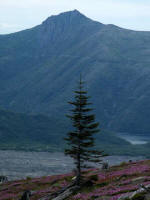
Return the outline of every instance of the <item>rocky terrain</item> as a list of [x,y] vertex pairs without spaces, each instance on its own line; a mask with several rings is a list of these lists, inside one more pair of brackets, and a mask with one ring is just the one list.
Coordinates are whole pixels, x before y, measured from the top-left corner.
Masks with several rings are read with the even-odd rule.
[[[115,200],[122,199],[131,200],[129,199],[136,200],[144,200],[149,199],[149,195],[150,173],[150,160],[143,160],[145,161],[129,162],[124,162],[117,166],[110,167],[106,170],[98,169],[92,169],[84,171],[84,178],[87,182],[83,187],[68,197],[68,200]],[[29,190],[31,191],[31,200],[36,200],[43,199],[47,200],[49,199],[53,199],[57,196],[57,192],[61,190],[71,184],[74,174],[69,172],[68,174],[48,176],[39,178],[31,178],[29,177],[23,180],[13,181],[8,182],[1,184],[0,191],[0,200],[18,200],[22,195],[24,191]]]
[[[3,176],[7,176],[8,180],[19,180],[27,178],[25,177],[30,177],[32,178],[46,176],[59,174],[71,172],[74,167],[73,162],[73,160],[69,157],[65,156],[63,152],[36,152],[14,151],[1,151],[0,149],[0,175]],[[133,160],[142,160],[145,158],[141,156],[140,157],[122,156],[108,156],[103,158],[103,161],[109,163],[109,165],[116,165],[124,161]]]

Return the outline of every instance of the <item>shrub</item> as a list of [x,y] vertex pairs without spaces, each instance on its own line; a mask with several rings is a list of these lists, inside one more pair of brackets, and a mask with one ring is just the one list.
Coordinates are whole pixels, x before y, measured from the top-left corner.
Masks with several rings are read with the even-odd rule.
[[145,193],[137,193],[139,194],[135,194],[134,197],[133,196],[131,200],[145,200]]

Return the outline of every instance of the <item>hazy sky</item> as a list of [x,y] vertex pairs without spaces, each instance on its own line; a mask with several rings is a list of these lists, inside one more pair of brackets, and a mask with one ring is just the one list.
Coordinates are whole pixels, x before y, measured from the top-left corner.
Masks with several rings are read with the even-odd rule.
[[150,30],[150,0],[0,0],[0,34],[15,32],[21,30],[32,27],[39,24],[43,21],[48,17],[55,14],[59,14],[61,12],[77,9],[88,17],[106,24],[114,24],[122,27],[131,29],[136,30]]

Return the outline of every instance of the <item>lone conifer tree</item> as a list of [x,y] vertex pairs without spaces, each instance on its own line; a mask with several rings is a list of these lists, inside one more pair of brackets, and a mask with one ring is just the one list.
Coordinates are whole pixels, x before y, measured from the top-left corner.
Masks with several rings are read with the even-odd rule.
[[80,76],[79,86],[77,91],[75,91],[75,96],[74,101],[68,103],[72,105],[73,105],[73,109],[69,111],[71,111],[71,115],[67,115],[71,120],[72,121],[72,125],[74,128],[74,130],[68,133],[67,138],[64,139],[67,141],[68,147],[69,148],[65,149],[65,154],[71,156],[74,160],[76,168],[76,184],[80,186],[82,176],[81,175],[81,170],[88,167],[86,163],[93,162],[101,162],[100,157],[103,157],[103,150],[102,152],[98,151],[93,148],[95,144],[94,141],[94,136],[98,131],[99,133],[98,127],[99,123],[95,123],[95,115],[94,115],[90,113],[92,109],[87,106],[91,105],[92,104],[88,102],[89,97],[87,96],[87,92],[83,90],[83,83]]

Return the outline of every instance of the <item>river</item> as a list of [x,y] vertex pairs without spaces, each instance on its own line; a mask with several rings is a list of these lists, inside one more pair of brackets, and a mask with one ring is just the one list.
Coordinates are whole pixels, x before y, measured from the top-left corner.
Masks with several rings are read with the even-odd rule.
[[[0,175],[4,175],[8,177],[9,180],[24,179],[22,178],[31,177],[36,177],[45,176],[49,175],[66,173],[70,172],[73,168],[73,162],[71,158],[69,157],[64,156],[64,154],[59,152],[54,153],[46,152],[32,152],[12,151],[0,151]],[[103,159],[109,163],[109,165],[113,165],[118,164],[124,161],[133,160],[140,160],[144,158],[140,157],[120,156],[108,156]]]

